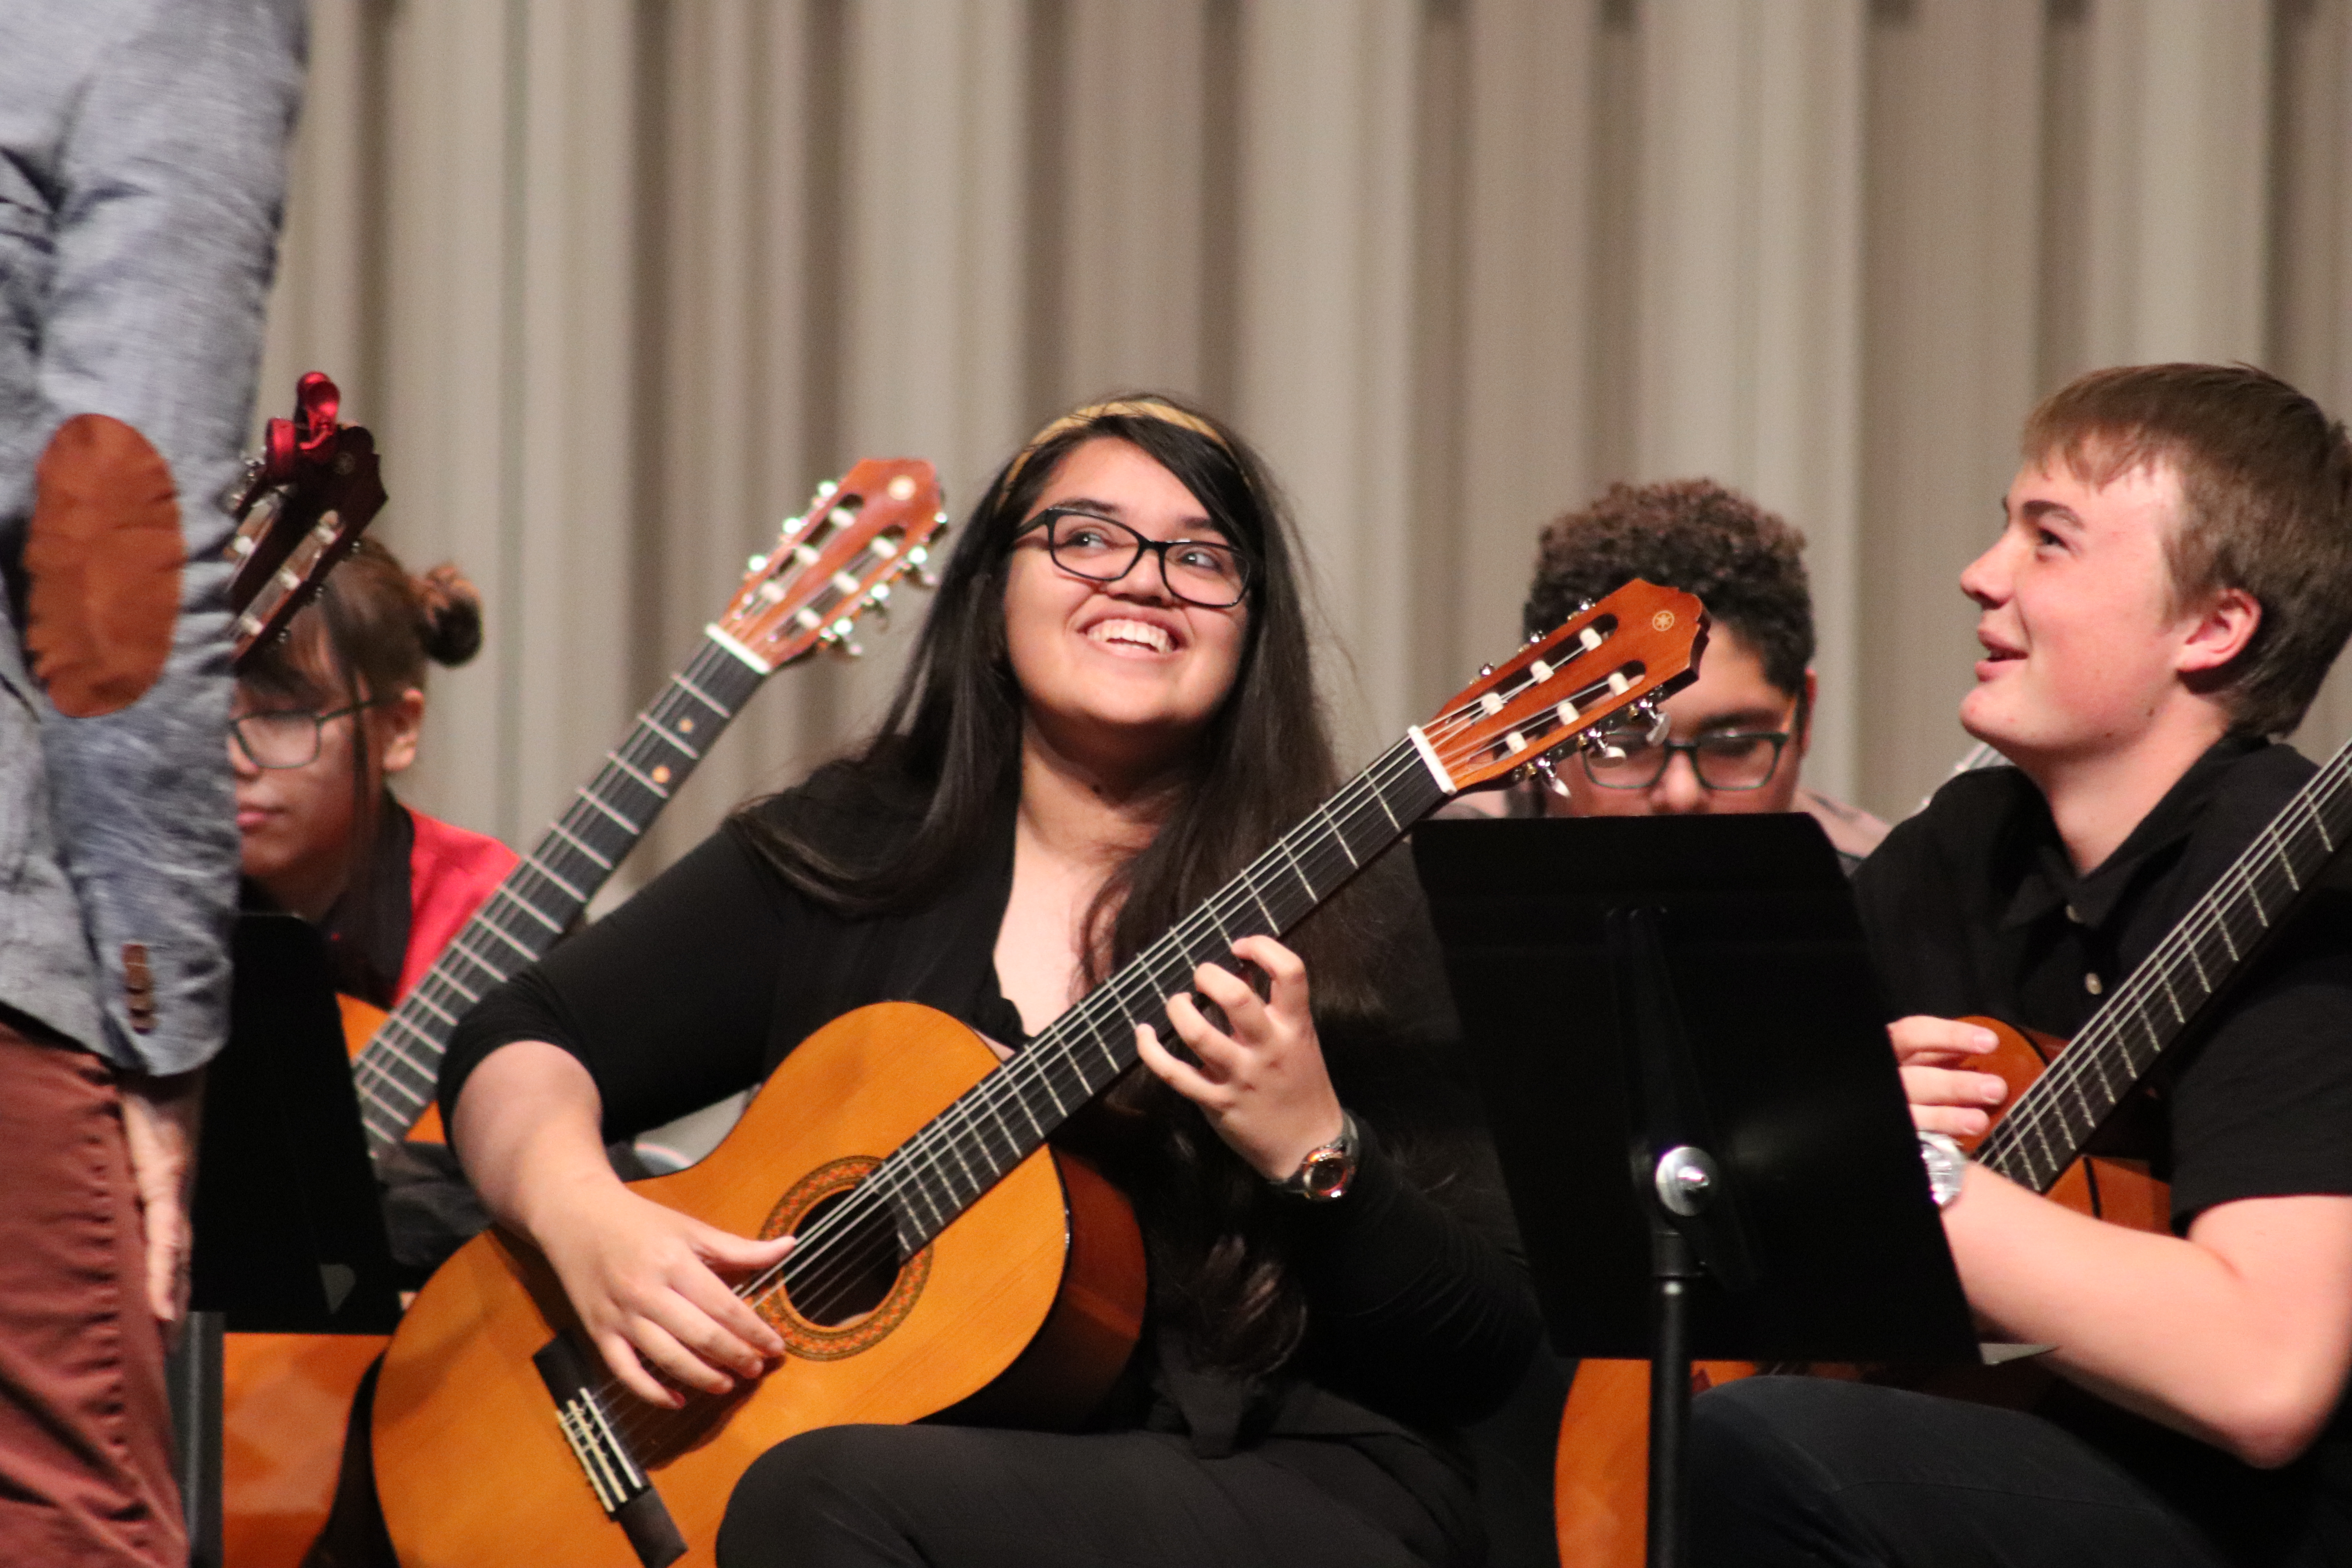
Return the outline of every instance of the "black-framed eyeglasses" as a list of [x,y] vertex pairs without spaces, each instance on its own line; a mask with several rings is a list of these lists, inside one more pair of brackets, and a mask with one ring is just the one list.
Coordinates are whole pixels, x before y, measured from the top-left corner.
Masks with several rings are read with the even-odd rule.
[[1252,577],[1250,558],[1233,545],[1209,541],[1149,539],[1125,523],[1080,511],[1055,508],[1042,511],[1014,534],[1015,539],[1044,529],[1048,552],[1057,567],[1075,575],[1104,584],[1121,580],[1139,563],[1147,551],[1157,555],[1163,584],[1174,598],[1203,608],[1227,608],[1243,602]]
[[1730,793],[1760,789],[1772,780],[1790,731],[1712,732],[1689,742],[1663,742],[1653,744],[1637,733],[1622,738],[1607,751],[1586,751],[1582,762],[1588,778],[1599,787],[1631,790],[1648,789],[1659,782],[1676,753],[1687,754],[1699,784],[1711,791]]
[[382,706],[390,700],[378,697],[322,713],[305,710],[284,710],[250,712],[232,719],[229,728],[238,747],[252,765],[264,770],[299,769],[318,760],[322,727],[327,721]]

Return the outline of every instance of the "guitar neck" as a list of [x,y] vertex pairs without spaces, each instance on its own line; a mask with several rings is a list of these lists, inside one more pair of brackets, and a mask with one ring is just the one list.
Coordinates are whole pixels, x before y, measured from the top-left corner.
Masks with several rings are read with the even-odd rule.
[[354,1079],[372,1152],[401,1141],[433,1101],[443,1059],[458,1018],[482,995],[546,952],[582,912],[768,674],[713,635],[639,716],[628,735],[525,858],[503,879],[376,1032],[353,1063]]
[[1401,741],[1174,927],[1031,1040],[1025,1047],[894,1152],[864,1184],[892,1200],[900,1246],[907,1255],[919,1248],[1137,1060],[1136,1026],[1149,1024],[1167,1039],[1166,997],[1191,989],[1193,971],[1202,962],[1231,963],[1230,944],[1246,934],[1281,935],[1291,930],[1446,797],[1414,735]]
[[2281,810],[2128,977],[1979,1146],[1979,1162],[2037,1192],[2046,1193],[2082,1153],[2089,1140],[2169,1046],[2188,1031],[2317,882],[2352,830],[2352,744],[2348,742]]

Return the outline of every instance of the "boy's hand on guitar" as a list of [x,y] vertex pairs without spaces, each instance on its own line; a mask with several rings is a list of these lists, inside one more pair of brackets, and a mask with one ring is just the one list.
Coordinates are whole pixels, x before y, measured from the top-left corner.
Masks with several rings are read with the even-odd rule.
[[1281,1180],[1296,1172],[1308,1152],[1339,1135],[1344,1116],[1326,1068],[1309,1010],[1306,968],[1295,953],[1270,937],[1254,934],[1233,942],[1234,956],[1262,971],[1270,982],[1266,997],[1225,968],[1203,963],[1193,973],[1196,990],[1221,1009],[1230,1030],[1216,1029],[1189,994],[1168,999],[1169,1022],[1200,1065],[1183,1062],[1167,1048],[1150,1026],[1138,1026],[1139,1054],[1150,1070],[1202,1110],[1211,1126],[1245,1162],[1270,1180]]
[[1981,1135],[1991,1127],[1990,1110],[2000,1105],[2008,1093],[2006,1081],[1995,1074],[1969,1069],[1969,1062],[1995,1051],[1999,1039],[1990,1029],[1956,1020],[1916,1015],[1893,1022],[1888,1028],[1916,1128],[1965,1138]]
[[638,1396],[662,1407],[679,1408],[685,1398],[668,1382],[712,1394],[726,1394],[741,1379],[758,1378],[784,1352],[783,1341],[720,1276],[741,1279],[772,1267],[790,1252],[793,1237],[757,1241],[732,1235],[624,1189],[604,1191],[553,1226],[542,1224],[539,1238],[587,1333],[618,1379]]

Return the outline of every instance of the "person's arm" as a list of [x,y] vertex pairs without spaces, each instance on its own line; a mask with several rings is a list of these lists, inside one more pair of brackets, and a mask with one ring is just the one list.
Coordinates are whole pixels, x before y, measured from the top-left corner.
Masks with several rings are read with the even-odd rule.
[[[169,645],[162,663],[92,704],[50,687],[59,710],[44,715],[43,751],[65,860],[82,906],[106,1023],[100,1053],[131,1072],[171,1077],[200,1066],[226,1039],[227,947],[238,851],[223,736],[229,700],[224,549],[232,523],[218,500],[239,470],[283,201],[286,152],[301,89],[306,18],[299,0],[183,0],[152,5],[127,36],[70,40],[90,51],[68,123],[44,173],[53,206],[35,362],[37,445],[77,416],[100,415],[131,426],[163,460],[178,525],[177,616],[152,631]],[[133,592],[126,551],[103,504],[85,508],[47,538],[50,565],[79,579],[51,596],[37,571],[28,594],[104,623],[114,587]],[[70,6],[24,22],[26,27],[76,28]],[[90,14],[79,25],[110,29],[113,17]],[[121,639],[110,623],[96,637]]]
[[2066,1376],[2115,1403],[2225,1449],[2252,1466],[2270,1468],[2291,1462],[2319,1435],[2341,1398],[2352,1353],[2352,1196],[2305,1195],[2242,1200],[2207,1210],[2182,1237],[2136,1231],[2080,1215],[1970,1163],[1960,1198],[1944,1212],[1947,1234],[1971,1303],[2012,1340],[2057,1346],[2051,1360]]
[[575,1056],[547,1041],[507,1043],[483,1058],[464,1085],[451,1124],[452,1140],[491,1214],[538,1246],[553,1267],[593,1342],[625,1385],[651,1403],[676,1407],[683,1399],[653,1374],[717,1395],[730,1392],[737,1377],[755,1377],[783,1352],[782,1341],[720,1278],[721,1271],[737,1278],[773,1266],[790,1250],[790,1237],[762,1243],[733,1236],[632,1193],[614,1173],[601,1141],[602,1106],[594,1081]]
[[128,1075],[121,1081],[125,1143],[144,1231],[146,1259],[145,1296],[152,1314],[168,1329],[175,1329],[187,1311],[193,1241],[190,1209],[202,1106],[202,1069],[171,1078]]
[[783,965],[809,963],[812,933],[801,912],[732,830],[722,827],[609,914],[564,941],[469,1009],[454,1031],[437,1084],[444,1116],[452,1116],[470,1075],[488,1054],[515,1040],[551,1041],[578,1059],[598,1089],[605,1141],[628,1137],[755,1084],[765,1070],[769,1030]]
[[759,1371],[782,1344],[720,1278],[772,1265],[789,1245],[737,1238],[631,1193],[612,1172],[604,1142],[747,1086],[762,1070],[767,1030],[782,964],[809,960],[807,934],[787,918],[793,907],[732,831],[722,828],[616,910],[487,996],[459,1022],[441,1080],[442,1105],[457,1154],[492,1215],[543,1250],[614,1373],[642,1398],[674,1406],[678,1397],[653,1374],[714,1394]]
[[[1943,1212],[1946,1233],[1971,1305],[2009,1339],[2056,1346],[2051,1361],[2063,1374],[2117,1404],[2265,1468],[2290,1462],[2315,1440],[2341,1398],[2352,1360],[2352,1195],[2314,1194],[2254,1197],[2213,1205],[2199,1214],[2184,1237],[2140,1233],[2076,1214],[1970,1163],[1959,1198]],[[1948,1019],[1900,1019],[1892,1031],[1917,1124],[1963,1135],[1982,1131],[2001,1096],[2001,1079],[1969,1069],[1968,1058],[1990,1047],[1990,1034]]]

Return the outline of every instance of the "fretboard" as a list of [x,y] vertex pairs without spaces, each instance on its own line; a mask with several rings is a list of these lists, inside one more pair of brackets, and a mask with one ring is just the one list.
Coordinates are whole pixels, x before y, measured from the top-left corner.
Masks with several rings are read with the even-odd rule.
[[372,1152],[401,1141],[432,1102],[447,1044],[459,1018],[479,997],[545,952],[580,914],[766,677],[713,637],[706,637],[688,664],[639,715],[627,737],[527,856],[508,874],[372,1037],[352,1066]]
[[1193,972],[1202,962],[1233,963],[1229,945],[1245,934],[1285,934],[1402,837],[1410,826],[1446,797],[1412,737],[1398,742],[1174,927],[1028,1042],[1023,1049],[902,1145],[860,1185],[864,1193],[888,1200],[903,1256],[919,1248],[1137,1060],[1136,1026],[1149,1024],[1167,1041],[1166,997],[1191,990]]
[[2352,744],[2348,742],[2281,810],[2100,1008],[1979,1146],[1976,1157],[1990,1168],[2038,1192],[2046,1192],[2081,1154],[2091,1137],[2175,1040],[2182,1036],[2318,881],[2352,830]]

